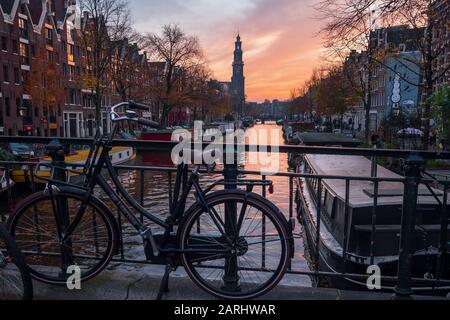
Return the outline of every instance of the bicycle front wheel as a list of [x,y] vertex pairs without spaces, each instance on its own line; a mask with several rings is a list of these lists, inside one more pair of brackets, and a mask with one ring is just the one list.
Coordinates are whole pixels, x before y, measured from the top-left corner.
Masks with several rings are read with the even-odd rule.
[[0,224],[0,300],[31,300],[33,296],[33,288],[31,278],[24,258],[13,239],[3,225]]
[[290,260],[291,244],[290,234],[286,221],[280,212],[273,207],[268,201],[256,195],[238,191],[225,191],[212,194],[207,198],[209,211],[200,205],[195,206],[186,217],[179,233],[180,248],[183,252],[181,256],[184,267],[191,278],[199,287],[218,298],[227,299],[252,299],[266,293],[279,283],[286,271]]
[[98,200],[91,198],[87,204],[80,220],[74,230],[66,240],[62,241],[65,231],[78,215],[80,208],[86,198],[86,194],[59,192],[51,195],[47,192],[41,192],[33,195],[23,201],[15,212],[10,218],[9,223],[10,231],[18,246],[25,256],[32,276],[36,279],[49,284],[66,285],[69,277],[73,275],[78,275],[80,281],[85,281],[95,276],[106,267],[115,252],[117,244],[117,229],[114,218],[108,209]]

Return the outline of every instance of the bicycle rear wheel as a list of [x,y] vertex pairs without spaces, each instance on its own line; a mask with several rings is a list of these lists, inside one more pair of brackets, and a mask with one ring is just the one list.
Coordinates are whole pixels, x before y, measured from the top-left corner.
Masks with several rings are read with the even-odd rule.
[[50,196],[48,192],[41,192],[31,196],[23,201],[15,212],[10,218],[9,225],[11,234],[26,258],[32,277],[38,280],[49,284],[66,285],[69,277],[79,272],[80,281],[85,281],[95,276],[104,269],[111,259],[116,251],[117,241],[117,227],[113,216],[104,204],[94,198],[89,200],[81,220],[65,243],[61,242],[61,235],[74,220],[78,213],[79,209],[86,198],[85,194],[62,192]]
[[0,224],[0,300],[31,300],[33,296],[33,290],[32,281],[24,258],[14,241],[4,226]]
[[212,194],[207,198],[208,206],[213,214],[206,212],[200,204],[193,208],[187,216],[179,232],[179,247],[184,251],[181,256],[184,267],[191,278],[200,288],[217,297],[224,299],[252,299],[266,293],[279,283],[286,271],[290,260],[291,244],[291,238],[286,221],[280,212],[274,209],[269,202],[256,195],[238,191],[225,191]]

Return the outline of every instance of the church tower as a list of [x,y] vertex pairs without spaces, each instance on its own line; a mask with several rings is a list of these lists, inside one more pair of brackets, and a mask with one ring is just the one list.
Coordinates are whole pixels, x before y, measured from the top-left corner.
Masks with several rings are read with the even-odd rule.
[[242,115],[245,103],[245,86],[244,67],[242,45],[240,36],[238,33],[235,45],[233,67],[233,73],[231,81],[231,89],[234,111],[240,116]]

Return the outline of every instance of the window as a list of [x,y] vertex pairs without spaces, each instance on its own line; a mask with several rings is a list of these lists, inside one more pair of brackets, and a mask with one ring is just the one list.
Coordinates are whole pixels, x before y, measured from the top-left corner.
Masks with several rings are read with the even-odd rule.
[[74,55],[74,46],[72,44],[68,44],[68,53],[72,55]]
[[7,97],[5,99],[5,112],[6,116],[8,116],[9,118],[10,114],[10,99],[11,98]]
[[1,38],[1,47],[3,51],[7,51],[8,46],[7,43],[7,38],[3,36]]
[[14,69],[14,80],[15,84],[20,84],[20,73],[18,68],[16,66]]
[[3,65],[3,81],[5,82],[9,82],[9,72],[8,67],[7,65]]
[[73,66],[69,66],[69,81],[73,81],[74,80],[75,72],[75,67]]
[[53,46],[53,30],[49,28],[46,28],[46,43],[51,46]]
[[47,51],[47,59],[49,62],[53,62],[54,60],[54,55],[52,51]]
[[21,100],[20,98],[16,98],[16,113],[17,117],[23,116],[23,114],[21,112]]
[[22,83],[25,83],[28,79],[28,72],[24,70],[22,70],[21,75],[21,79]]
[[77,94],[75,89],[70,89],[69,92],[69,104],[73,105],[77,104]]
[[68,61],[70,62],[74,62],[74,45],[70,44],[67,45],[68,57]]
[[20,51],[21,63],[27,65],[29,64],[29,58],[28,49],[28,45],[24,43],[20,43],[19,47]]
[[18,52],[18,44],[17,40],[12,40],[12,47],[13,53],[17,54]]
[[28,25],[26,20],[21,18],[19,18],[19,22],[20,34],[22,38],[28,38]]
[[3,126],[4,125],[3,116],[3,102],[1,98],[0,101],[0,126]]

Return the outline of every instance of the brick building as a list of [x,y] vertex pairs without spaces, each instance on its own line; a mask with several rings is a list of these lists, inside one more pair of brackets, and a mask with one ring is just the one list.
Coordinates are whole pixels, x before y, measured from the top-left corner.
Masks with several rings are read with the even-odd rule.
[[[92,98],[93,92],[84,83],[83,76],[88,70],[86,63],[86,52],[83,48],[80,27],[84,20],[77,15],[76,0],[0,0],[0,134],[9,135],[26,135],[80,137],[93,136],[95,129],[95,109]],[[133,60],[134,70],[130,77],[139,84],[140,91],[146,85],[150,85],[149,73],[150,67],[145,53],[141,53],[135,44],[130,44],[126,39],[116,46],[118,51],[130,53],[125,56]],[[107,111],[110,106],[122,99],[111,75],[111,86],[106,89],[102,101],[102,122],[105,129],[110,127]],[[130,92],[128,98],[136,98],[140,101],[147,102],[149,97],[139,95],[135,92]]]

